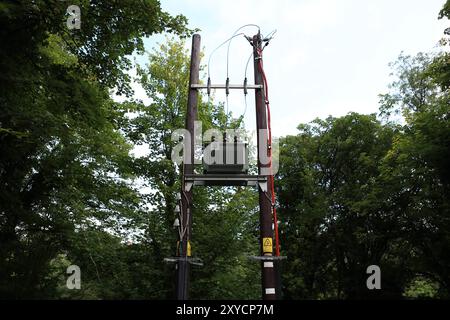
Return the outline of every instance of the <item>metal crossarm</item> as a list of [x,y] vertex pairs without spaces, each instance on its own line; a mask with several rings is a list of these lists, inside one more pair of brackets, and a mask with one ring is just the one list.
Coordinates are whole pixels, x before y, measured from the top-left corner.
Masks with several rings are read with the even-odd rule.
[[[228,84],[228,89],[262,89],[263,85],[258,84],[254,85],[248,84],[249,85],[233,84]],[[211,89],[227,89],[227,84],[211,84],[209,87]],[[191,89],[208,89],[208,86],[209,85],[199,84],[191,84]]]

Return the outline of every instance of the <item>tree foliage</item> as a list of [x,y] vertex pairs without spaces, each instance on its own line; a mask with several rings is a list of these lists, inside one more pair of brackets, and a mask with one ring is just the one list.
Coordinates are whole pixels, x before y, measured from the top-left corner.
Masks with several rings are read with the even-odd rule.
[[[435,56],[420,54],[415,57],[401,55],[393,65],[397,80],[392,83],[390,92],[381,96],[380,114],[385,121],[377,120],[376,115],[361,115],[352,113],[340,118],[318,119],[307,125],[299,125],[299,135],[285,137],[281,143],[281,167],[278,175],[280,214],[285,217],[286,223],[283,239],[288,256],[292,257],[287,264],[288,271],[285,276],[285,291],[289,298],[317,298],[420,297],[429,297],[431,289],[432,297],[448,297],[450,288],[448,283],[449,251],[449,154],[450,131],[449,112],[449,92],[442,88],[442,75],[446,53]],[[366,269],[371,264],[379,265],[383,275],[383,291],[369,291],[365,285]],[[405,123],[401,125],[391,120],[390,114],[402,114]],[[415,286],[429,287],[425,293]]]
[[[117,237],[125,235],[141,212],[141,200],[136,188],[129,183],[134,175],[129,153],[132,147],[120,131],[124,116],[123,107],[110,99],[108,90],[114,86],[121,90],[127,86],[126,70],[129,65],[126,55],[143,48],[141,37],[168,30],[186,35],[185,17],[172,17],[162,11],[157,1],[75,1],[82,9],[82,29],[69,32],[65,23],[67,4],[60,1],[25,1],[0,1],[0,39],[2,43],[0,51],[0,202],[0,296],[12,298],[52,297],[56,289],[48,284],[49,266],[56,257],[73,255],[79,251],[88,257],[92,264],[100,260],[107,265],[104,248],[94,240],[98,237],[105,239],[114,238],[107,249],[119,248],[118,239],[108,234],[107,229]],[[132,22],[126,18],[131,14],[138,19]]]

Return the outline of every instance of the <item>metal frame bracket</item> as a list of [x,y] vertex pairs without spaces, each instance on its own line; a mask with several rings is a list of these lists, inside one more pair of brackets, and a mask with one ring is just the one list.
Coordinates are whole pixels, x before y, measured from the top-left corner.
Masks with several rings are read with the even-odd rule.
[[190,191],[194,183],[193,181],[187,181],[189,182],[185,182],[185,191],[188,192]]
[[268,256],[248,256],[247,258],[251,260],[264,261],[276,261],[283,260],[287,259],[287,256],[272,256],[266,255]]
[[188,192],[193,186],[210,186],[214,185],[223,186],[259,186],[263,190],[265,189],[267,192],[267,176],[256,175],[242,174],[187,174],[184,176],[185,182],[185,188]]
[[184,261],[189,263],[193,265],[199,266],[203,266],[204,265],[203,262],[200,258],[192,257],[170,257],[168,258],[164,258],[163,261],[167,263],[177,263],[181,261]]
[[267,181],[262,181],[264,182],[258,182],[258,185],[261,190],[261,191],[266,192],[267,192],[268,188],[267,185]]

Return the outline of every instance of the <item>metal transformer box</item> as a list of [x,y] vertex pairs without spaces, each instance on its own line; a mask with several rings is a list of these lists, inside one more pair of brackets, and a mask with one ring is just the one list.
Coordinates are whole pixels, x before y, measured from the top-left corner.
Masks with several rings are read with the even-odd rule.
[[206,174],[210,173],[213,174],[246,174],[248,171],[248,153],[247,144],[243,142],[212,142],[206,146],[203,151],[203,167]]

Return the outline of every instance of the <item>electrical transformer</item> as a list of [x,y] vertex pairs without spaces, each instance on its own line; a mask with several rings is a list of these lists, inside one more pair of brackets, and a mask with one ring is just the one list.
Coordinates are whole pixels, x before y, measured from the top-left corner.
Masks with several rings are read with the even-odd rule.
[[247,144],[243,142],[212,142],[204,147],[203,152],[203,166],[205,174],[246,174],[248,171],[248,153]]

